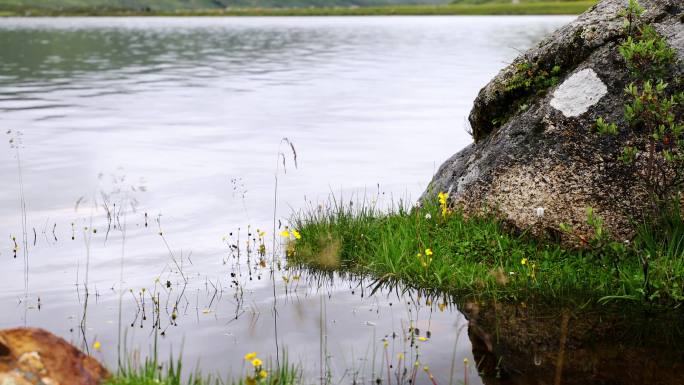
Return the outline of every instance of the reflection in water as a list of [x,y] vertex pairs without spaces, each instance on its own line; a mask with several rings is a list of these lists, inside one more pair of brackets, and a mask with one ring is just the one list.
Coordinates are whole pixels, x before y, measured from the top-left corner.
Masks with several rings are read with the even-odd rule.
[[[114,368],[120,352],[160,350],[161,358],[180,351],[190,366],[199,361],[208,372],[240,374],[244,353],[257,350],[262,357],[276,357],[274,324],[277,318],[278,341],[292,362],[301,364],[315,383],[320,376],[344,382],[368,382],[392,377],[394,382],[412,380],[415,359],[429,366],[438,383],[468,379],[472,385],[479,382],[469,349],[463,315],[442,299],[427,299],[415,292],[383,290],[370,295],[367,281],[357,277],[325,277],[291,269],[260,255],[260,230],[272,228],[274,158],[282,137],[289,137],[297,147],[299,167],[279,175],[276,227],[282,229],[293,210],[320,204],[331,193],[344,200],[368,197],[383,205],[401,197],[414,198],[426,185],[437,164],[471,141],[462,126],[476,92],[509,60],[571,17],[353,17],[345,18],[136,18],[0,19],[0,127],[25,136],[19,150],[26,203],[27,237],[23,237],[15,152],[0,150],[0,178],[8,188],[0,189],[0,328],[25,324],[44,327],[86,348],[98,340],[103,348],[92,353]],[[277,315],[274,311],[270,269],[274,269]],[[30,273],[24,274],[21,252],[28,254]],[[267,254],[283,255],[282,245],[270,246]],[[415,377],[417,384],[429,381],[421,370]],[[26,297],[24,279],[30,278]]]
[[465,304],[463,309],[469,320],[468,334],[472,345],[472,350],[485,384],[528,384],[532,385],[559,384],[571,385],[576,384],[684,384],[681,372],[684,361],[684,332],[681,328],[681,310],[672,310],[656,313],[618,305],[605,304],[593,309],[582,306],[561,309],[553,305],[537,305],[521,303],[502,303],[474,304]]
[[[399,287],[376,287],[366,278],[303,270],[286,266],[287,262],[279,257],[289,247],[285,241],[278,245],[275,258],[271,260],[264,230],[249,229],[228,234],[223,240],[227,248],[221,263],[224,278],[211,279],[206,275],[193,272],[193,256],[180,254],[169,248],[168,261],[150,284],[135,288],[112,287],[108,289],[122,296],[122,320],[114,322],[109,310],[116,307],[116,296],[101,292],[87,293],[84,284],[77,283],[76,290],[79,301],[79,330],[70,330],[72,338],[86,351],[96,339],[110,350],[90,351],[114,365],[121,349],[124,357],[131,352],[127,345],[135,342],[140,346],[162,343],[162,351],[167,352],[182,345],[184,357],[198,357],[205,367],[225,372],[225,368],[241,368],[243,354],[254,351],[275,356],[273,345],[279,330],[283,351],[291,362],[302,365],[306,375],[314,383],[319,376],[328,382],[349,381],[360,383],[386,382],[389,375],[398,385],[428,374],[421,368],[428,366],[437,381],[446,383],[451,378],[477,378],[476,368],[460,366],[464,358],[474,363],[464,334],[467,323],[449,299]],[[150,230],[150,237],[158,236],[168,245],[165,233],[159,227]],[[268,284],[269,278],[274,278],[277,309]],[[112,228],[123,225],[117,213],[112,213]],[[33,316],[42,319],[44,309]],[[43,300],[44,308],[53,299]],[[92,325],[98,325],[96,334]]]
[[[396,19],[370,18],[251,18],[247,19],[233,18],[176,18],[172,20],[162,18],[88,19],[3,19],[0,47],[11,55],[2,61],[0,69],[6,84],[29,80],[46,81],[70,90],[81,90],[88,87],[73,83],[73,78],[80,76],[105,76],[108,81],[124,80],[131,75],[159,74],[156,78],[146,79],[147,83],[180,81],[187,85],[205,79],[230,76],[254,78],[267,74],[276,83],[285,79],[276,80],[274,74],[306,75],[307,65],[327,67],[328,71],[309,73],[318,76],[329,75],[341,70],[345,63],[372,69],[403,58],[402,50],[425,49],[420,45],[453,45],[453,49],[478,47],[461,41],[466,37],[491,49],[510,50],[531,45],[568,18],[564,17],[502,19],[485,17],[469,18],[406,18]],[[289,83],[301,83],[304,79],[289,75]],[[375,50],[382,51],[383,55],[368,56]],[[499,68],[501,63],[494,63],[494,68]],[[486,52],[472,52],[481,55]]]

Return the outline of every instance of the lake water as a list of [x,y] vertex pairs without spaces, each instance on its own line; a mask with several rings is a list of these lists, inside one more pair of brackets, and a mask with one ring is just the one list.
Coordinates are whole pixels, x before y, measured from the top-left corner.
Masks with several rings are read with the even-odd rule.
[[[343,201],[371,198],[383,205],[402,199],[412,201],[420,194],[441,162],[470,142],[465,118],[479,89],[508,62],[573,17],[314,17],[304,18],[0,18],[0,126],[5,137],[0,158],[0,327],[41,326],[85,348],[99,340],[102,350],[90,352],[115,369],[120,335],[128,351],[148,355],[157,333],[161,357],[182,351],[187,367],[199,363],[205,373],[241,374],[244,353],[257,351],[262,358],[275,358],[273,290],[268,267],[259,266],[252,242],[248,261],[245,239],[257,237],[257,228],[267,231],[264,242],[272,253],[274,177],[278,172],[277,220],[282,227],[296,211],[326,203],[332,195]],[[302,272],[278,269],[275,274],[278,342],[294,363],[302,365],[311,383],[319,383],[321,375],[341,383],[368,382],[387,377],[383,338],[388,339],[388,357],[397,363],[399,353],[430,366],[439,384],[464,378],[463,358],[472,359],[464,318],[455,307],[436,297],[430,304],[416,292],[382,290],[370,296],[369,281],[340,277],[322,277]],[[411,344],[410,324],[431,339]],[[26,212],[26,236],[22,235],[22,186]],[[296,166],[284,136],[293,143],[298,157]],[[470,384],[480,383],[471,364]],[[281,166],[278,151],[285,153],[285,169]],[[416,382],[429,382],[422,372]],[[159,298],[159,313],[151,298]]]

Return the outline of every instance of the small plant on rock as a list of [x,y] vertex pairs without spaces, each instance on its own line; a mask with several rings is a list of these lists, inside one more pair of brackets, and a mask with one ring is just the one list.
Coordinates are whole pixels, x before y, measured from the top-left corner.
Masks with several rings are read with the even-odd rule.
[[636,0],[630,0],[628,7],[622,12],[625,22],[626,39],[619,46],[619,53],[624,59],[629,72],[631,81],[625,88],[625,93],[628,99],[624,114],[626,126],[620,127],[599,117],[596,121],[595,126],[597,133],[605,135],[616,135],[624,131],[638,134],[636,139],[623,147],[618,159],[626,164],[637,164],[646,187],[649,197],[654,203],[654,214],[658,214],[664,204],[668,204],[684,184],[684,135],[684,92],[680,90],[675,77],[675,86],[671,87],[667,80],[677,64],[674,51],[655,30],[653,26],[643,23],[640,18],[643,11]]

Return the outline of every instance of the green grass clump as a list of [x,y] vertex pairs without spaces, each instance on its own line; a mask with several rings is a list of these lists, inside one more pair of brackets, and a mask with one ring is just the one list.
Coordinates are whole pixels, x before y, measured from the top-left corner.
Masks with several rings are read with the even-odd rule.
[[154,359],[146,359],[143,364],[138,364],[131,360],[113,376],[105,381],[103,385],[296,385],[302,383],[301,371],[294,365],[288,363],[286,358],[279,368],[272,366],[270,370],[265,367],[248,364],[250,372],[239,378],[224,380],[216,376],[204,375],[197,370],[185,376],[182,372],[183,364],[181,359],[174,360],[172,357],[167,363],[162,364]]
[[[643,226],[634,240],[627,244],[608,241],[605,231],[595,240],[571,249],[555,242],[538,240],[525,233],[515,233],[492,213],[469,217],[460,212],[447,210],[445,204],[427,200],[422,206],[410,209],[401,206],[387,214],[368,206],[360,207],[335,205],[299,216],[294,221],[302,236],[296,243],[290,262],[325,269],[342,270],[375,276],[378,283],[400,282],[414,288],[442,291],[462,300],[522,300],[559,305],[597,304],[620,300],[652,307],[678,307],[684,300],[684,223],[677,213],[667,225]],[[592,223],[600,223],[594,217]]]

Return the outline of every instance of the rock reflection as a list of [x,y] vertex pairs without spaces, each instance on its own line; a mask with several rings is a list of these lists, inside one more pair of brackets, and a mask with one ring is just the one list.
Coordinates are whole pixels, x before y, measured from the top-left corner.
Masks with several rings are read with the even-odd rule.
[[681,321],[682,313],[677,311],[657,316],[647,313],[626,313],[617,306],[606,306],[600,309],[566,308],[560,309],[555,306],[532,306],[528,304],[491,303],[466,305],[463,312],[469,320],[468,333],[484,384],[525,384],[529,385],[566,384],[684,384],[681,372],[684,367],[684,332]]

